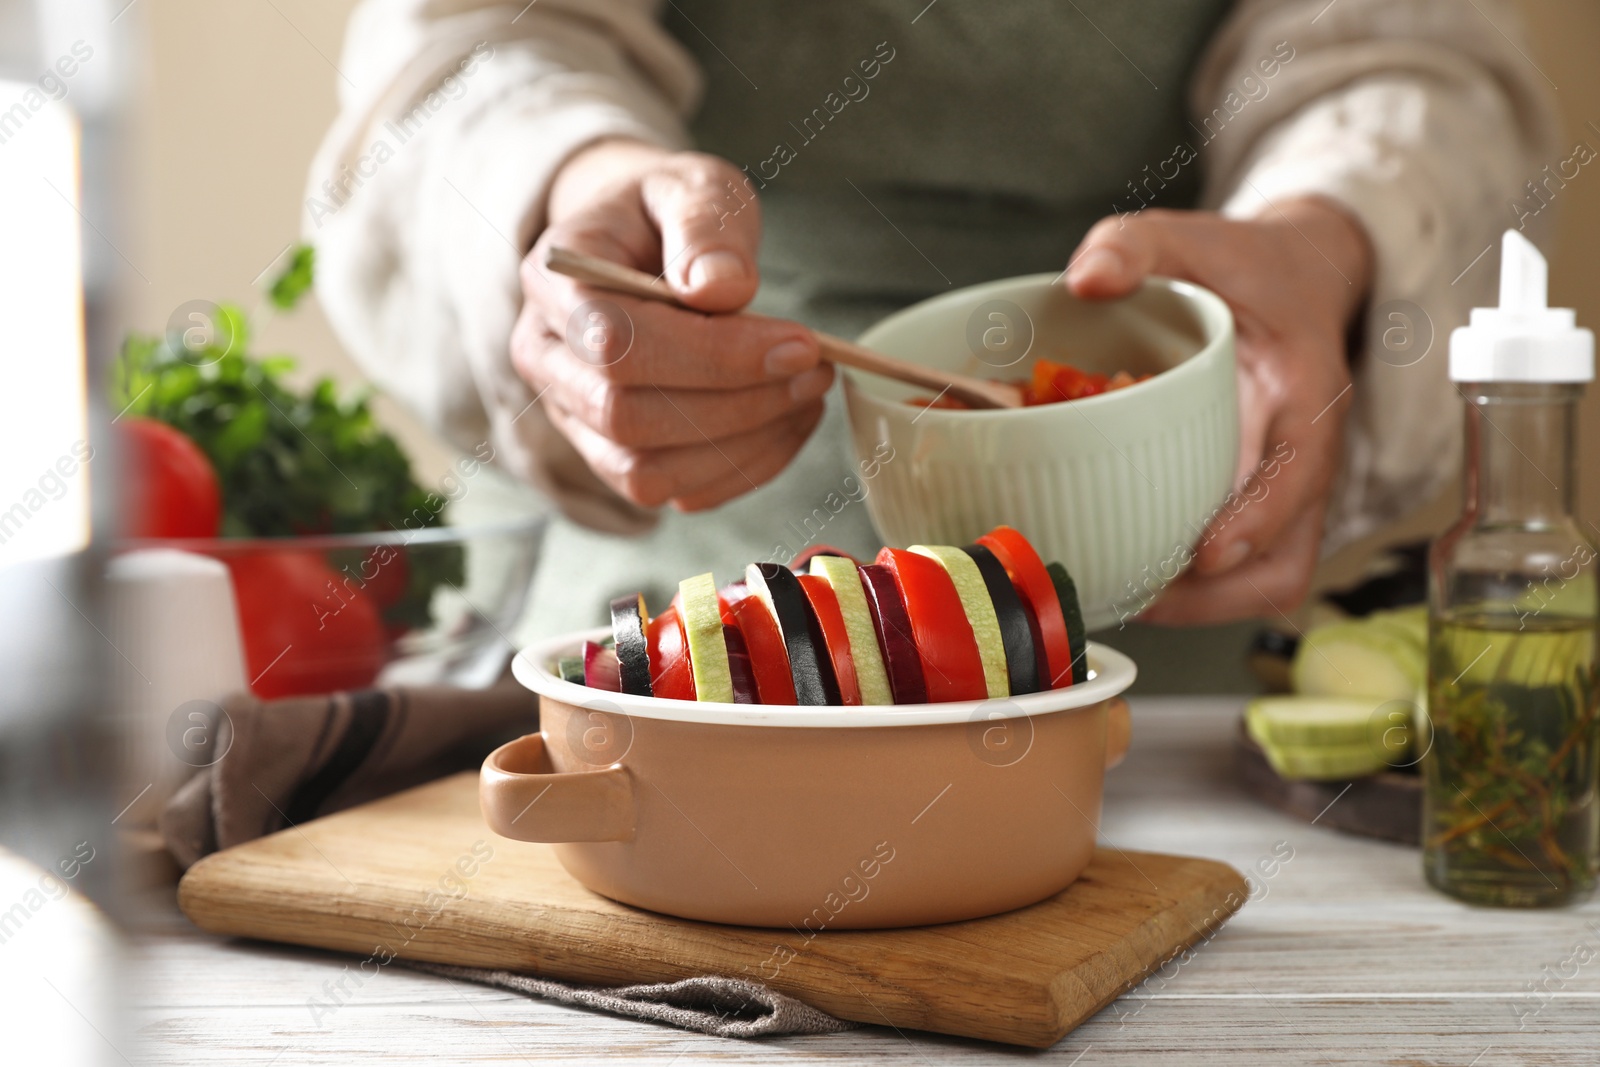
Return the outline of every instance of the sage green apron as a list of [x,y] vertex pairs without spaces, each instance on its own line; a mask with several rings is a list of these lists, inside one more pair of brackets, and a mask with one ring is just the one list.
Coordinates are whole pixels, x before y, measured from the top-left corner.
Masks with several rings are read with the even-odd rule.
[[[1169,179],[1175,145],[1202,143],[1183,106],[1193,66],[1229,7],[1229,0],[1026,0],[981,4],[962,0],[815,0],[805,3],[675,0],[664,9],[666,25],[707,74],[704,102],[691,126],[699,148],[747,168],[763,210],[762,288],[753,308],[849,337],[898,308],[950,289],[1010,275],[1061,270],[1084,233],[1099,217],[1148,205],[1192,207],[1200,183],[1194,162]],[[868,557],[880,546],[861,501],[872,487],[855,464],[837,387],[822,425],[794,462],[776,480],[712,512],[686,516],[667,509],[656,529],[642,538],[610,538],[560,521],[552,532],[521,638],[603,623],[610,598],[642,589],[653,612],[664,607],[681,578],[712,569],[721,583],[733,579],[753,560],[787,560],[816,540]]]

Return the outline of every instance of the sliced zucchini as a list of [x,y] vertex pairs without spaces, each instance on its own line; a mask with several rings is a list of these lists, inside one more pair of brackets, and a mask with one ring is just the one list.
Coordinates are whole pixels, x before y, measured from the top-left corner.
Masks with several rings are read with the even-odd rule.
[[985,583],[998,623],[1003,646],[1010,692],[1014,694],[1024,694],[1040,691],[1039,654],[1034,634],[1037,624],[1009,577],[1003,565],[990,549],[980,544],[967,545],[963,550],[974,562]]
[[647,637],[649,618],[643,595],[636,593],[614,599],[610,605],[614,645],[619,665],[620,684],[624,693],[641,696],[653,696]]
[[[1081,683],[1088,680],[1087,637],[1085,624],[1075,584],[1066,568],[1060,562],[1049,562],[1046,567],[1054,585],[1065,619],[1070,649],[1072,656],[1071,683]],[[1064,680],[1058,684],[1068,684]]]
[[887,705],[893,703],[888,675],[857,564],[851,559],[834,555],[818,554],[810,560],[810,573],[827,581],[835,593],[849,639],[850,652],[863,705]]
[[712,573],[708,572],[680,581],[681,617],[689,650],[697,700],[731,703],[734,697],[727,647],[724,635],[717,589]]

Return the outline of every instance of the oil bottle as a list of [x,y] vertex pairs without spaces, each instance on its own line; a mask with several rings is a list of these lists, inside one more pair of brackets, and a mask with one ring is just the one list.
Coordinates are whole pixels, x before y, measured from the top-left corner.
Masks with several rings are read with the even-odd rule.
[[1575,326],[1574,311],[1547,307],[1547,265],[1539,251],[1516,230],[1503,238],[1499,308],[1476,309],[1451,338],[1449,372],[1466,404],[1463,514],[1432,546],[1429,562],[1429,662],[1423,841],[1425,877],[1438,890],[1472,903],[1517,907],[1555,906],[1582,898],[1595,887],[1600,843],[1600,704],[1597,700],[1597,570],[1595,545],[1575,516],[1577,404],[1594,373],[1594,334]]

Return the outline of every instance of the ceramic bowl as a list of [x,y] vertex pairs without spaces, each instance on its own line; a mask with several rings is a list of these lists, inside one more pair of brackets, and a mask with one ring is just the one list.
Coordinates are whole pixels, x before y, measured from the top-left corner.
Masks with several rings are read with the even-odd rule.
[[1128,747],[1127,707],[1119,696],[1136,677],[1132,661],[1111,649],[1090,644],[1090,680],[1067,688],[999,700],[851,708],[748,705],[632,697],[565,682],[550,671],[552,661],[607,630],[558,638],[525,651],[515,659],[515,677],[540,695],[540,730],[497,749],[482,765],[479,796],[488,826],[506,838],[551,843],[564,867],[586,887],[620,902],[689,919],[810,931],[908,926],[976,918],[1031,904],[1061,891],[1080,875],[1094,851],[1104,772]]
[[1127,299],[1108,302],[1079,301],[1048,273],[961,289],[911,306],[873,326],[859,339],[864,346],[901,358],[986,378],[1026,381],[1038,356],[1109,375],[1119,369],[1155,376],[1132,387],[1071,402],[1005,411],[922,410],[903,401],[929,392],[854,370],[844,371],[844,389],[855,451],[866,475],[867,507],[878,533],[888,544],[965,544],[1002,522],[1023,531],[1045,559],[1061,560],[1074,576],[1089,629],[1115,625],[1147,606],[1160,586],[1178,575],[1209,518],[1232,486],[1238,446],[1233,320],[1227,305],[1213,293],[1186,282],[1154,278]]

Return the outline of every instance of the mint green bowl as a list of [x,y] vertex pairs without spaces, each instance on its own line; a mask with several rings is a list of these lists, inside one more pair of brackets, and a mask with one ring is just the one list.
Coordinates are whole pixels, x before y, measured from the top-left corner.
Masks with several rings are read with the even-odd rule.
[[1141,610],[1188,562],[1191,548],[1232,486],[1239,445],[1232,313],[1216,294],[1187,282],[1154,277],[1127,299],[1109,302],[1079,301],[1051,274],[1037,274],[962,289],[910,306],[869,328],[859,341],[874,350],[946,370],[1025,383],[1040,356],[1087,371],[1155,374],[1148,381],[1097,397],[1018,410],[962,411],[917,408],[904,402],[926,391],[852,369],[843,373],[846,403],[870,515],[885,543],[966,544],[997,524],[1010,524],[1030,538],[1046,560],[1062,560],[1075,579],[1089,629],[1118,625]]

